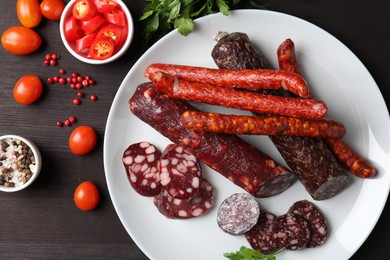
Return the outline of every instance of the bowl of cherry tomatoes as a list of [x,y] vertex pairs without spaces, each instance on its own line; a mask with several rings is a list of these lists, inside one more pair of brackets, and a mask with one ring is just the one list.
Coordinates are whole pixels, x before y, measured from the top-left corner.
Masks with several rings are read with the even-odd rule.
[[81,61],[91,64],[105,64],[116,60],[124,54],[130,46],[133,37],[134,29],[133,20],[130,12],[125,3],[120,0],[71,0],[66,6],[61,16],[60,23],[60,34],[63,42],[68,51],[75,57]]

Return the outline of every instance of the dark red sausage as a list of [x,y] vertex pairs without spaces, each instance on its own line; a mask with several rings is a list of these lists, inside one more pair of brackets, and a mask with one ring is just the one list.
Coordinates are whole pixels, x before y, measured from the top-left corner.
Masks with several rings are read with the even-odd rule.
[[271,213],[261,210],[260,216],[255,226],[249,231],[245,233],[245,236],[252,248],[261,252],[266,255],[272,254],[281,248],[276,242],[274,238],[274,229],[276,221],[276,216]]
[[180,79],[183,80],[200,82],[221,87],[255,89],[274,89],[283,88],[291,92],[304,98],[309,98],[310,96],[306,83],[298,74],[276,70],[236,70],[218,69],[181,65],[156,63],[149,66],[144,75],[152,79],[154,74],[161,72]]
[[214,204],[214,189],[212,185],[206,180],[202,180],[199,192],[198,192],[192,197],[188,199],[180,199],[170,196],[168,192],[164,189],[158,196],[154,197],[153,201],[155,205],[161,214],[168,218],[185,219],[193,218],[202,216],[211,209]]
[[[360,156],[355,152],[342,140],[333,138],[330,139],[326,138],[325,141],[327,145],[333,154],[340,163],[348,170],[352,173],[362,178],[367,178],[375,176],[376,170],[366,159]],[[286,39],[279,47],[277,51],[279,67],[282,70],[299,74],[299,75],[303,75],[299,66],[295,53],[295,47],[294,42],[290,39]]]
[[158,167],[157,165],[160,157],[161,153],[155,146],[147,142],[140,142],[131,145],[125,150],[122,157],[122,161],[127,173],[128,179],[131,185],[135,191],[141,195],[150,197],[155,196],[160,193],[162,187],[160,183]]
[[[330,198],[341,192],[349,182],[349,179],[322,139],[305,137],[271,136],[271,139],[288,165],[293,171],[312,197],[317,200],[322,200]],[[260,52],[253,45],[246,34],[237,32],[229,34],[218,42],[212,51],[212,56],[215,62],[220,68],[229,69],[270,69],[269,63]],[[290,96],[287,91],[272,91],[272,94],[286,96]]]
[[158,163],[160,174],[160,182],[172,197],[182,199],[190,198],[199,191],[202,177],[202,171],[199,163],[196,157],[181,146],[174,144],[169,144],[164,150],[160,158],[159,165]]
[[306,247],[316,247],[323,244],[326,240],[328,236],[328,227],[325,218],[321,212],[315,204],[306,200],[296,202],[290,207],[289,212],[294,214],[299,215],[305,219],[308,223],[310,228],[311,234],[311,238],[306,245]]
[[152,127],[175,143],[184,147],[199,159],[212,168],[224,176],[256,197],[268,197],[281,193],[291,185],[294,180],[294,176],[286,169],[248,143],[234,135],[227,135],[202,132],[196,132],[183,126],[180,120],[181,114],[187,110],[196,110],[186,102],[172,99],[155,89],[152,83],[148,82],[138,86],[134,94],[129,101],[129,105],[133,114]]
[[281,135],[294,136],[323,137],[341,138],[345,133],[345,129],[342,124],[333,120],[319,119],[304,119],[292,117],[274,116],[257,116],[235,115],[229,115],[209,112],[187,111],[181,115],[181,120],[185,126],[197,131],[207,131],[217,133],[222,133],[248,135]]
[[287,213],[277,218],[274,229],[274,234],[273,234],[276,244],[280,246],[281,248],[285,248],[291,250],[297,250],[303,248],[311,238],[311,234],[309,225],[307,221],[299,215]]
[[261,113],[274,114],[307,118],[321,118],[326,114],[327,110],[325,103],[317,100],[280,97],[252,92],[248,91],[244,91],[214,86],[197,82],[193,82],[182,80],[159,72],[151,75],[151,79],[157,89],[165,93],[172,98],[200,102],[215,105]]

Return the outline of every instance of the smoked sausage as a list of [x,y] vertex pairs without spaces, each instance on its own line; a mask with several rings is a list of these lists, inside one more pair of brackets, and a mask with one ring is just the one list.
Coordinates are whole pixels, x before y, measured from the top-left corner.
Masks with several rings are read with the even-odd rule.
[[175,143],[185,148],[199,159],[237,185],[244,189],[249,193],[256,197],[268,197],[279,194],[285,190],[294,182],[295,178],[293,174],[256,148],[235,135],[227,135],[204,132],[197,132],[183,126],[180,120],[181,114],[187,110],[197,110],[185,101],[172,99],[167,96],[156,89],[150,81],[139,85],[130,99],[129,104],[131,112],[140,119],[152,127]]
[[[310,195],[316,200],[324,200],[332,197],[342,191],[349,182],[349,178],[332,154],[322,139],[318,138],[291,136],[269,136],[288,165],[296,175]],[[254,47],[245,33],[236,32],[230,34],[220,39],[213,49],[211,54],[218,67],[225,69],[270,69],[269,63],[260,51]],[[288,92],[283,90],[267,90],[267,94],[271,91],[273,95],[290,96]]]

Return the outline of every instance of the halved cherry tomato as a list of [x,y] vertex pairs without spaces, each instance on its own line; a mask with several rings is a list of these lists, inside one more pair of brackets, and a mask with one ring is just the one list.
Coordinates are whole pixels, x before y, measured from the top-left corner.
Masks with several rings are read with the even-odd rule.
[[98,204],[100,197],[99,192],[96,186],[90,181],[85,181],[80,184],[79,184],[74,193],[74,201],[77,207],[82,210],[88,211],[94,209]]
[[115,24],[121,26],[126,26],[127,22],[126,21],[126,17],[124,12],[121,8],[117,7],[112,10],[112,11],[108,13],[104,13],[105,19],[110,23]]
[[97,138],[96,132],[89,126],[80,126],[76,128],[72,131],[72,132],[69,139],[69,146],[72,153],[78,155],[83,155],[88,153],[94,148],[96,144]]
[[89,34],[93,32],[99,28],[105,21],[104,18],[99,15],[95,16],[91,19],[86,22],[86,23],[81,26],[81,29],[87,34]]
[[1,41],[4,49],[14,54],[21,55],[32,53],[40,47],[42,41],[40,36],[33,30],[23,26],[13,26],[6,30],[2,35]]
[[33,75],[26,75],[22,77],[16,82],[13,93],[14,97],[14,98],[18,103],[26,105],[35,102],[40,96],[42,92],[43,88],[42,82],[37,76]]
[[43,16],[50,20],[60,20],[62,13],[65,7],[65,5],[63,1],[61,0],[43,0],[41,4],[40,3],[40,8]]
[[96,38],[89,48],[89,53],[93,59],[102,60],[106,59],[112,56],[114,51],[115,45],[114,41],[111,38],[102,36],[97,38]]
[[42,15],[40,8],[40,4],[38,0],[18,0],[16,4],[16,6],[17,16],[22,25],[26,27],[31,28],[38,26],[41,21]]
[[74,16],[69,16],[65,21],[64,25],[64,29],[65,37],[69,43],[73,43],[74,42],[78,39],[84,36],[84,34],[83,32],[77,23],[76,18],[75,20]]
[[103,13],[107,13],[113,10],[118,4],[116,2],[108,0],[94,0],[94,2],[97,8],[97,11]]
[[113,24],[109,24],[104,26],[98,31],[97,36],[98,37],[103,36],[111,38],[115,43],[115,46],[119,46],[120,43],[122,38],[122,27]]
[[93,33],[88,35],[87,35],[79,39],[77,39],[75,44],[76,52],[80,52],[90,47],[93,41],[95,40],[97,33]]
[[89,20],[93,17],[95,16],[97,9],[95,5],[92,1],[93,0],[77,0],[74,5],[73,8],[73,15],[76,19],[81,20]]

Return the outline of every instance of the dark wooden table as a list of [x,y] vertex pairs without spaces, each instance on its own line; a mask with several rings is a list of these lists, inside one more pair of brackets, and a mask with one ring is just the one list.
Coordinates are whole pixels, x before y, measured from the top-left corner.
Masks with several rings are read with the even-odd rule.
[[[128,71],[137,60],[156,39],[145,46],[142,34],[142,25],[138,20],[146,2],[139,0],[124,0],[134,17],[136,29],[133,42],[127,54],[117,61],[108,65],[97,66],[85,64],[72,57],[66,50],[60,39],[58,21],[43,20],[36,30],[42,37],[43,43],[40,49],[34,53],[26,56],[18,56],[11,54],[0,48],[0,134],[18,134],[30,139],[39,147],[43,157],[43,168],[41,174],[35,183],[26,190],[15,193],[0,193],[0,258],[31,259],[41,258],[52,259],[59,258],[64,259],[148,259],[134,243],[121,224],[112,205],[106,184],[103,166],[103,149],[104,131],[109,110],[117,90]],[[369,1],[335,1],[304,0],[292,1],[264,1],[271,10],[287,13],[304,19],[321,27],[338,38],[358,56],[374,77],[387,103],[390,103],[390,79],[388,75],[390,67],[390,17],[388,13],[390,2],[377,0]],[[375,258],[373,259],[390,259],[390,252],[388,248],[390,237],[390,207],[387,203],[383,213],[372,233],[352,259]],[[68,147],[68,136],[75,127],[57,127],[56,122],[68,118],[71,114],[78,118],[77,125],[90,125],[98,132],[98,145],[91,153],[84,156],[76,156],[71,154]],[[46,79],[59,73],[60,68],[65,69],[68,74],[74,71],[92,76],[98,84],[84,90],[87,95],[95,94],[99,99],[94,102],[85,97],[80,106],[73,106],[72,101],[76,94],[67,86],[46,84]],[[26,74],[35,74],[44,81],[44,93],[38,102],[28,106],[18,105],[13,98],[13,87],[18,78]],[[92,180],[98,187],[101,194],[101,200],[98,208],[91,212],[83,212],[73,204],[73,193],[78,184],[85,180]],[[16,14],[15,1],[4,1],[0,10],[0,32],[3,33],[8,27],[19,24]],[[43,66],[45,53],[58,53],[61,57],[57,67]],[[251,7],[248,3],[238,8]]]

